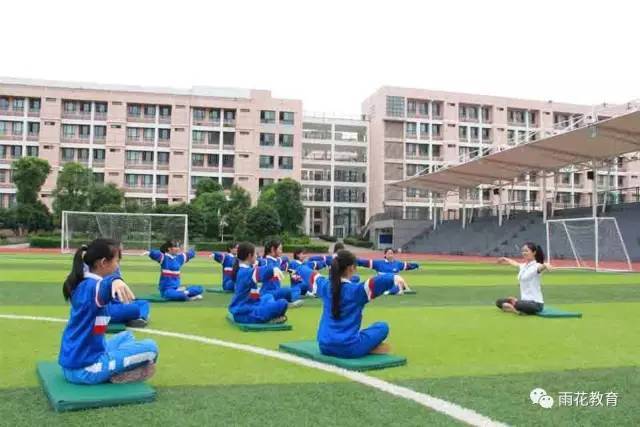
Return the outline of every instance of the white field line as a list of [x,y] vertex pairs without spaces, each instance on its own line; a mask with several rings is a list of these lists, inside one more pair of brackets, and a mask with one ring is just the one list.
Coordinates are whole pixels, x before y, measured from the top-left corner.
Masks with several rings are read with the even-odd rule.
[[[454,403],[400,386],[359,372],[351,371],[331,365],[310,360],[286,353],[249,345],[236,343],[200,336],[146,328],[142,329],[130,328],[138,332],[181,339],[253,353],[273,358],[338,375],[353,381],[376,389],[398,397],[412,401],[432,410],[446,415],[455,419],[473,426],[506,426],[506,424],[496,421],[473,410],[462,407]],[[0,314],[0,319],[46,321],[51,322],[66,323],[66,319],[59,318],[5,314]]]

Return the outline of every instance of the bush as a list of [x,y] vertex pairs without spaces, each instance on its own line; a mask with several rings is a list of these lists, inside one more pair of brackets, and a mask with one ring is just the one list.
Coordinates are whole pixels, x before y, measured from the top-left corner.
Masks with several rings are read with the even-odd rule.
[[[328,245],[314,244],[289,244],[285,243],[282,250],[286,253],[290,253],[299,248],[309,253],[327,253],[329,249]],[[196,251],[226,251],[228,242],[206,242],[197,242],[194,244]],[[257,243],[256,247],[258,254],[261,254],[262,245]]]
[[336,242],[338,241],[337,237],[328,235],[319,235],[318,237],[322,240],[330,242]]
[[[35,248],[59,248],[61,241],[61,235],[34,235],[29,238],[30,247]],[[148,249],[147,242],[143,241],[127,240],[124,244],[125,250],[130,249],[137,249],[144,250]],[[70,247],[74,248],[80,247],[81,245],[89,243],[92,238],[74,238],[69,241]],[[165,241],[152,241],[151,244],[152,248],[159,248]]]
[[56,236],[31,236],[29,240],[30,247],[35,248],[53,248],[60,247],[61,240],[60,236],[54,237]]
[[344,243],[348,245],[366,248],[372,248],[373,246],[373,242],[366,240],[361,240],[355,237],[351,236],[344,239]]

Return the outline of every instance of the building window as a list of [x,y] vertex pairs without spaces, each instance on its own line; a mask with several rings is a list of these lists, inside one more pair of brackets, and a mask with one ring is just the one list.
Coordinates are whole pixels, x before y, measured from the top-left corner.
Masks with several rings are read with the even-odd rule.
[[97,102],[96,101],[95,106],[96,113],[105,114],[107,113],[107,103],[103,102]]
[[34,122],[29,122],[28,125],[28,134],[31,136],[35,136],[39,135],[40,127],[40,123]]
[[235,132],[223,132],[223,146],[234,146],[235,142]]
[[98,173],[94,172],[93,174],[94,182],[99,183],[104,183],[104,173]]
[[405,98],[397,96],[386,96],[386,110],[387,116],[396,117],[404,117],[405,111]]
[[103,149],[94,149],[93,152],[93,159],[97,161],[104,161],[105,159],[105,150]]
[[140,116],[141,110],[141,109],[140,105],[136,104],[128,104],[127,107],[127,112],[128,116],[134,116],[132,117]]
[[416,123],[411,122],[407,122],[406,125],[406,137],[415,139],[417,135],[417,127]]
[[62,148],[61,153],[61,157],[63,161],[73,161],[75,157],[75,150],[71,148]]
[[225,168],[233,168],[234,166],[234,155],[226,155],[226,154],[222,156],[222,167]]
[[194,120],[196,120],[200,121],[204,120],[205,114],[205,110],[201,108],[195,108],[193,111],[193,116]]
[[90,126],[88,125],[79,125],[79,137],[82,139],[88,139],[90,135]]
[[148,142],[150,141],[153,142],[155,137],[155,130],[151,128],[144,128],[143,135],[143,139]]
[[193,154],[192,155],[192,166],[195,167],[203,167],[204,165],[204,158],[205,158],[204,154],[195,153]]
[[29,111],[32,112],[39,112],[41,108],[41,102],[40,98],[30,98],[29,101]]
[[234,178],[228,177],[222,177],[221,182],[223,189],[230,189],[231,187],[234,183]]
[[171,106],[166,105],[162,105],[161,107],[160,105],[160,117],[161,119],[164,118],[166,119],[171,117]]
[[170,129],[159,129],[159,140],[164,141],[168,141],[170,138]]
[[273,184],[275,181],[274,179],[268,178],[259,178],[259,191],[260,191],[266,186]]
[[38,157],[39,149],[37,146],[27,146],[26,149],[26,155],[29,156],[34,157]]
[[210,167],[218,167],[219,165],[219,155],[217,154],[208,154],[207,157],[207,165]]
[[283,147],[293,147],[293,143],[294,135],[292,134],[280,134],[279,137],[279,145]]
[[261,155],[259,158],[259,167],[263,169],[273,169],[274,167],[274,156],[269,156]]
[[94,139],[105,139],[106,135],[106,126],[94,126]]
[[23,123],[21,122],[13,122],[12,125],[12,134],[17,136],[23,134]]
[[155,105],[145,105],[143,109],[144,111],[144,115],[147,117],[155,117],[156,113],[156,109]]
[[275,134],[271,133],[260,133],[260,145],[263,146],[274,146],[275,144]]
[[77,149],[78,159],[78,161],[83,162],[87,162],[89,158],[89,149],[81,148],[79,149]]
[[138,128],[127,128],[127,139],[134,140],[135,140],[139,139],[140,135],[140,129]]
[[279,114],[279,120],[281,124],[288,125],[293,125],[294,123],[294,114],[293,112],[289,112],[281,111]]
[[68,113],[72,113],[76,111],[76,105],[74,102],[68,101],[64,101],[63,104],[63,111]]
[[157,187],[167,187],[168,185],[168,179],[169,179],[168,175],[157,175],[156,178],[156,183]]
[[279,168],[281,169],[293,169],[293,157],[287,156],[282,156],[278,158]]
[[170,153],[168,152],[158,152],[157,155],[157,159],[158,165],[168,165]]
[[75,130],[76,126],[74,125],[70,125],[64,124],[63,127],[63,134],[64,138],[73,138],[75,135]]
[[275,123],[276,115],[275,111],[266,110],[262,110],[260,114],[261,123],[266,124],[271,124]]

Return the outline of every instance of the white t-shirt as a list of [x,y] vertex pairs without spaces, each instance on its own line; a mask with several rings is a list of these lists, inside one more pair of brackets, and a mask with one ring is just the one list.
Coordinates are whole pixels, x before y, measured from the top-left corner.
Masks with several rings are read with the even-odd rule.
[[520,287],[520,300],[529,300],[544,304],[541,288],[541,275],[538,271],[539,264],[535,261],[524,264],[520,264],[520,268],[518,276]]

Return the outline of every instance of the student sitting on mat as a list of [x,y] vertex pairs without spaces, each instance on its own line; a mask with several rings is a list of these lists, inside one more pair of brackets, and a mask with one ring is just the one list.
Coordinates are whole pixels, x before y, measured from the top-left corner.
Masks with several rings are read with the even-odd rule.
[[[128,287],[115,273],[121,257],[120,245],[116,241],[109,239],[96,239],[87,246],[82,246],[74,255],[72,270],[63,285],[64,300],[71,301],[70,317],[62,336],[59,363],[67,381],[80,384],[96,384],[110,381],[114,383],[141,381],[151,377],[155,371],[155,362],[158,356],[157,344],[152,340],[148,339],[137,341],[129,331],[122,332],[106,341],[104,336],[109,320],[107,306],[116,297],[125,305],[136,297]],[[83,264],[89,266],[89,271],[84,271]]]
[[304,249],[296,249],[293,253],[293,260],[289,262],[289,268],[291,288],[297,288],[300,295],[305,296],[315,296],[309,291],[309,287],[295,271],[300,265],[305,265],[313,270],[320,270],[326,267],[325,261],[311,261],[306,258]]
[[[391,248],[384,249],[384,258],[376,260],[366,259],[357,259],[357,265],[359,266],[375,270],[379,274],[385,274],[389,273],[393,274],[397,274],[401,271],[418,269],[420,264],[414,263],[409,263],[401,261],[395,259],[395,251]],[[390,289],[388,293],[394,295],[399,293],[400,289],[395,287]],[[410,288],[406,287],[407,291]]]
[[[308,258],[309,261],[324,262],[324,267],[320,267],[317,269],[321,270],[325,267],[327,267],[330,275],[331,265],[334,257],[337,252],[344,249],[344,244],[339,242],[334,244],[333,251],[333,255],[318,255],[312,256]],[[350,280],[355,283],[360,283],[360,275],[354,274]]]
[[283,272],[276,266],[255,266],[256,259],[255,248],[251,243],[243,242],[238,245],[238,252],[232,272],[232,278],[234,282],[234,293],[228,310],[233,316],[235,322],[242,323],[284,323],[287,319],[285,314],[289,305],[288,301],[284,299],[275,299],[272,293],[261,294],[258,288],[258,284],[270,281],[274,277],[283,278]]
[[[296,287],[282,287],[280,278],[274,275],[271,279],[264,283],[261,289],[261,295],[272,294],[275,300],[284,299],[291,303],[290,308],[295,308],[300,306],[304,303],[300,298],[300,289]],[[288,270],[288,259],[282,256],[283,245],[280,240],[274,239],[265,243],[265,257],[257,263],[260,266],[267,266],[277,268],[282,271]]]
[[228,291],[234,291],[234,284],[231,275],[235,261],[235,258],[237,254],[238,246],[236,243],[231,243],[227,248],[227,253],[213,252],[211,256],[215,261],[221,264],[223,268],[222,275],[222,286],[223,290]]
[[[123,304],[115,297],[108,305],[107,311],[110,317],[110,323],[120,323],[132,327],[138,327],[138,328],[147,326],[150,313],[150,305],[148,301],[134,299],[127,304]],[[112,275],[123,281],[120,268],[119,265]],[[84,273],[89,272],[89,269],[88,265],[84,264]],[[122,253],[122,245],[120,249]]]
[[544,304],[541,288],[541,276],[543,272],[549,270],[548,265],[544,264],[545,257],[541,246],[528,242],[522,246],[522,255],[525,262],[521,264],[511,259],[503,257],[498,259],[498,263],[503,264],[509,264],[515,267],[519,268],[518,278],[520,287],[520,300],[514,297],[510,297],[496,300],[496,306],[506,312],[530,314],[535,314],[543,310]]
[[361,330],[362,314],[364,307],[369,301],[396,286],[403,290],[405,285],[404,281],[400,276],[391,274],[380,274],[369,279],[364,283],[355,283],[350,280],[357,270],[356,258],[351,252],[341,249],[333,259],[330,280],[302,264],[296,271],[324,303],[317,337],[320,350],[325,355],[347,358],[359,358],[371,353],[380,354],[389,352],[389,345],[383,342],[387,338],[389,331],[388,323],[378,321],[367,328]]
[[202,286],[193,286],[185,287],[181,286],[180,273],[181,267],[191,259],[195,257],[195,252],[192,248],[186,252],[181,252],[180,243],[175,240],[169,240],[162,245],[159,250],[153,250],[149,252],[149,257],[159,263],[161,267],[161,272],[159,282],[159,288],[161,295],[164,299],[178,301],[190,301],[202,299],[203,290]]

